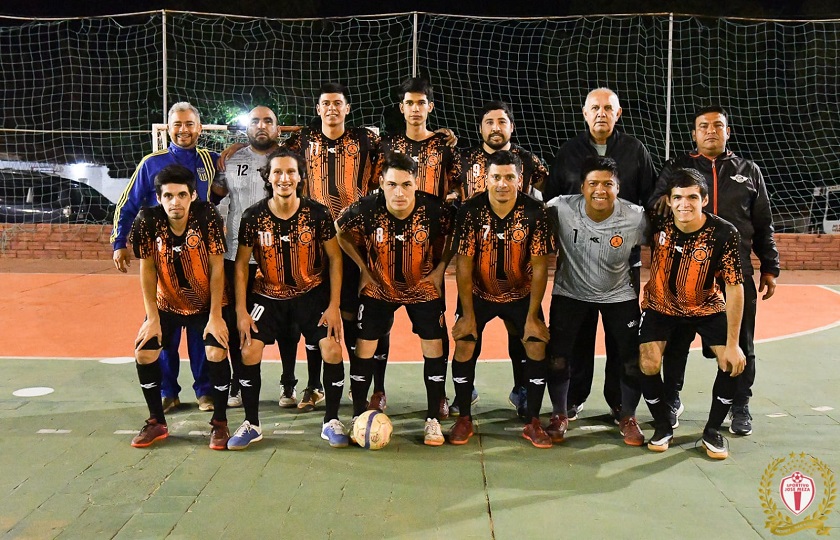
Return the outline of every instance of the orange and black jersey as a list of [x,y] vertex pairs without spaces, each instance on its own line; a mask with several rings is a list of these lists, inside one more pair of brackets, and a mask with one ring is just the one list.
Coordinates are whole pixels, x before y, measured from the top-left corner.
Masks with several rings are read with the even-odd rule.
[[454,235],[453,248],[459,256],[471,257],[474,261],[473,282],[473,293],[481,299],[501,303],[512,302],[530,295],[532,273],[531,257],[548,255],[557,249],[556,225],[543,203],[527,195],[519,193],[514,207],[504,218],[500,218],[491,208],[488,194],[484,192],[464,202],[458,213]]
[[421,282],[441,261],[447,237],[452,232],[453,210],[436,197],[417,190],[414,210],[404,219],[398,219],[387,210],[384,197],[381,193],[365,197],[343,211],[337,221],[339,228],[352,236],[352,241],[367,258],[367,266],[377,283],[369,285],[360,292],[366,296],[395,303],[412,304],[438,299],[440,296],[431,282]]
[[306,127],[288,138],[281,145],[304,156],[307,163],[307,175],[304,193],[313,200],[327,206],[335,220],[343,209],[367,194],[378,182],[379,174],[378,167],[380,147],[380,137],[367,128],[347,128],[342,136],[334,140],[329,138],[320,131]]
[[[486,190],[487,158],[490,154],[486,152],[482,145],[465,151],[461,154],[461,162],[462,168],[461,183],[464,193],[464,197],[468,199]],[[509,150],[521,158],[523,166],[521,192],[530,193],[531,187],[543,181],[548,175],[548,171],[541,159],[534,154],[517,145],[512,143]]]
[[419,190],[444,198],[449,193],[459,185],[461,173],[460,153],[452,147],[446,145],[446,137],[440,133],[436,133],[424,141],[414,141],[403,134],[382,136],[382,153],[379,161],[384,160],[385,153],[394,152],[407,154],[417,162],[418,166],[417,186]]
[[325,280],[328,272],[328,259],[323,245],[335,236],[333,220],[327,207],[303,196],[296,213],[288,219],[282,219],[273,214],[268,205],[269,199],[265,199],[245,210],[240,224],[239,245],[253,247],[253,255],[258,267],[252,291],[267,297],[286,300],[300,296],[313,289]]
[[[133,224],[130,235],[135,257],[142,260],[153,256],[158,278],[156,301],[159,310],[185,316],[208,312],[210,308],[210,255],[225,254],[226,246],[222,219],[212,203],[196,200],[191,203],[185,232],[177,237],[170,228],[167,215],[161,205],[142,208]],[[228,303],[225,297],[223,305]]]
[[652,242],[654,248],[651,263],[650,278],[645,288],[642,304],[643,309],[651,309],[666,315],[688,317],[705,316],[725,311],[725,301],[715,278],[719,274],[727,285],[735,285],[743,282],[739,251],[739,233],[732,224],[712,214],[705,212],[706,222],[700,229],[692,233],[683,233],[676,227],[672,214],[665,218],[656,215],[652,216],[654,231]]

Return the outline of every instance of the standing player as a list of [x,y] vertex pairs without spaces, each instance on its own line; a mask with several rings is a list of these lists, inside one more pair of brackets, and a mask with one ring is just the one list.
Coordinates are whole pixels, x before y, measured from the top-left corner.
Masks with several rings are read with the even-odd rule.
[[[156,205],[154,179],[157,173],[168,165],[179,164],[192,171],[196,182],[196,190],[199,200],[206,201],[215,175],[215,164],[218,158],[218,154],[196,146],[202,130],[199,112],[194,106],[186,102],[177,102],[168,111],[168,134],[171,141],[168,148],[145,156],[141,161],[117,204],[111,241],[114,248],[113,258],[116,268],[125,273],[131,261],[126,242],[131,226],[141,207]],[[212,410],[213,402],[201,334],[187,329],[187,336],[191,370],[194,378],[193,386],[200,410]],[[165,412],[169,412],[180,405],[179,395],[180,389],[177,380],[180,368],[178,350],[180,342],[180,331],[173,334],[168,346],[161,354],[163,381],[160,388]]]
[[[737,388],[738,376],[744,371],[745,357],[738,344],[744,300],[738,233],[734,226],[713,214],[702,210],[708,202],[708,188],[702,174],[693,169],[677,169],[670,175],[667,200],[672,215],[655,220],[652,241],[654,246],[649,281],[645,287],[639,333],[643,393],[654,418],[655,432],[648,444],[650,450],[660,452],[666,451],[673,436],[671,407],[666,400],[660,371],[663,353],[672,335],[698,332],[717,358],[719,368],[714,384],[711,408],[702,439],[708,455],[715,459],[726,459],[728,450],[719,429],[728,412]],[[725,301],[715,277],[721,275],[726,291]]]
[[600,312],[605,329],[614,337],[621,366],[621,407],[619,428],[626,444],[640,447],[645,441],[634,415],[641,397],[638,366],[638,329],[639,311],[638,296],[628,278],[630,252],[637,246],[647,242],[645,238],[647,223],[643,208],[618,199],[620,183],[617,163],[609,157],[589,156],[582,163],[580,195],[561,196],[549,201],[548,206],[558,217],[560,251],[550,310],[550,373],[547,385],[554,409],[548,431],[554,442],[562,441],[568,426],[567,399],[570,372],[575,370],[573,352],[581,323]]
[[[542,187],[548,175],[548,169],[539,157],[511,141],[514,125],[512,112],[508,104],[501,101],[490,101],[483,106],[479,112],[478,117],[482,144],[466,151],[462,155],[463,168],[461,185],[464,197],[468,199],[485,191],[489,156],[500,150],[507,150],[518,156],[522,162],[520,192],[532,194],[533,189]],[[510,322],[505,321],[508,332],[508,349],[512,364],[514,385],[509,396],[509,401],[517,410],[520,417],[527,421],[526,394],[523,372],[526,356],[521,337]],[[472,404],[478,399],[477,392],[473,389]],[[451,411],[459,412],[456,404]]]
[[[617,94],[608,88],[598,88],[588,93],[582,110],[587,129],[562,145],[556,157],[543,193],[545,201],[560,195],[579,194],[581,165],[587,156],[605,156],[616,160],[621,181],[621,198],[631,203],[646,206],[656,180],[656,173],[650,153],[639,140],[617,129],[616,125],[623,112]],[[573,354],[575,370],[572,372],[569,393],[570,402],[569,419],[574,420],[590,393],[594,371],[595,339],[598,321],[597,313],[593,312],[588,320],[583,321]],[[605,331],[607,352],[603,393],[615,421],[619,421],[621,400],[620,379],[622,368],[612,336]],[[630,279],[638,295],[640,286],[641,252],[637,247],[631,254],[631,268]]]
[[[776,247],[770,203],[765,183],[760,169],[754,162],[736,155],[726,148],[731,132],[726,111],[717,105],[698,110],[695,114],[691,132],[697,146],[697,151],[680,156],[666,164],[660,176],[654,196],[659,198],[659,208],[665,211],[664,199],[667,184],[677,168],[694,168],[702,173],[710,189],[708,210],[733,224],[740,233],[740,257],[744,278],[744,309],[739,344],[746,357],[746,367],[743,375],[737,379],[738,385],[731,411],[732,417],[730,433],[749,436],[752,432],[751,417],[748,406],[755,377],[755,362],[754,335],[758,293],[767,290],[761,299],[766,300],[773,296],[780,271],[779,253]],[[693,337],[674,335],[664,355],[666,391],[672,407],[680,409],[679,391],[683,382],[688,351]],[[758,292],[753,278],[754,270],[750,255],[751,250],[755,252],[760,262],[760,274]]]
[[[434,110],[433,89],[427,80],[420,78],[410,78],[403,82],[399,88],[400,110],[404,116],[406,128],[404,133],[393,135],[383,135],[381,157],[392,151],[408,155],[418,164],[417,189],[442,198],[457,190],[460,177],[460,157],[445,129],[437,132],[429,130],[427,125],[429,114]],[[387,348],[384,348],[385,354],[374,355],[377,361],[374,374],[373,391],[369,406],[374,409],[385,410],[386,400],[384,382],[387,363]],[[441,403],[441,418],[448,416],[448,406],[445,396]],[[444,342],[444,348],[448,350],[448,337]]]
[[[232,294],[231,305],[226,316],[230,339],[230,355],[234,373],[228,406],[235,407],[242,405],[241,392],[237,381],[242,363],[240,346],[235,316],[234,263],[237,251],[239,227],[243,211],[265,198],[265,183],[259,170],[267,164],[267,156],[278,149],[277,139],[279,130],[275,113],[269,107],[259,106],[250,110],[247,131],[249,145],[239,149],[226,160],[226,168],[218,174],[212,186],[213,193],[221,197],[229,196],[229,206],[226,223],[226,236],[228,251],[225,256],[225,274]],[[297,406],[295,388],[296,380],[294,376],[296,360],[297,344],[300,338],[300,332],[295,325],[289,325],[289,334],[278,341],[283,369],[281,377],[282,392],[279,401],[280,407],[292,407]],[[321,388],[320,375],[320,355],[316,354],[313,360],[315,379],[310,378],[308,387]],[[248,284],[247,291],[251,289],[257,268],[256,262],[252,260],[248,268]],[[312,354],[307,349],[308,357]]]
[[[326,409],[321,437],[334,447],[348,446],[348,438],[337,414],[344,381],[344,369],[341,352],[341,327],[339,309],[341,281],[341,252],[336,239],[331,215],[325,206],[299,194],[306,167],[305,159],[287,149],[281,149],[269,157],[264,176],[270,196],[244,212],[240,228],[235,277],[237,322],[242,345],[242,375],[240,379],[245,419],[227,444],[230,450],[241,450],[263,438],[259,421],[260,365],[264,348],[286,333],[285,327],[297,322],[309,347],[319,350],[323,356]],[[252,255],[260,268],[252,288],[248,290],[248,266]]]
[[351,357],[351,383],[354,417],[362,413],[368,405],[366,398],[375,366],[373,356],[380,338],[389,332],[393,324],[395,311],[401,306],[405,306],[415,332],[420,338],[424,364],[424,376],[427,395],[427,410],[423,442],[434,447],[444,443],[439,420],[440,401],[443,396],[446,366],[442,341],[446,337],[445,318],[445,303],[441,294],[444,271],[452,255],[445,248],[452,223],[451,208],[436,197],[417,190],[417,163],[405,154],[393,153],[385,157],[379,194],[366,196],[343,211],[336,222],[340,246],[360,268],[360,303],[358,311],[359,330],[354,352]]
[[211,423],[210,449],[224,449],[229,437],[225,410],[230,379],[230,370],[226,353],[228,333],[222,317],[224,290],[223,256],[225,245],[222,220],[211,203],[196,200],[194,172],[178,164],[165,167],[155,174],[154,185],[158,206],[144,208],[139,213],[131,231],[131,240],[136,258],[140,258],[140,274],[146,318],[135,341],[135,355],[139,380],[151,416],[131,444],[135,447],[146,447],[169,436],[160,393],[162,375],[158,357],[162,349],[183,326],[204,335],[215,406]]
[[454,244],[458,253],[456,274],[459,302],[453,334],[456,343],[452,369],[460,415],[450,433],[450,443],[465,444],[473,433],[471,405],[475,376],[477,343],[487,322],[498,316],[516,328],[516,337],[522,341],[526,352],[525,375],[528,392],[527,408],[529,416],[522,435],[538,448],[552,447],[552,441],[540,424],[539,416],[547,374],[545,355],[548,332],[541,312],[541,303],[547,284],[548,255],[556,249],[555,230],[544,205],[519,191],[522,172],[522,161],[510,151],[500,150],[487,157],[486,190],[465,202],[458,213]]

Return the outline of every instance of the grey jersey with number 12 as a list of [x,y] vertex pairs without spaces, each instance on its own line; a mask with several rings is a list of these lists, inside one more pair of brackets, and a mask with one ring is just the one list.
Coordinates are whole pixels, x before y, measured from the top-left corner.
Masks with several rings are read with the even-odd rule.
[[[258,169],[267,163],[267,155],[256,153],[248,146],[237,151],[225,162],[225,171],[217,177],[217,181],[229,190],[229,208],[226,223],[226,237],[228,248],[225,257],[230,260],[235,260],[238,247],[238,236],[241,218],[244,210],[266,198],[265,183]],[[255,262],[252,256],[251,263]]]
[[645,235],[647,220],[643,208],[616,198],[613,215],[601,222],[595,222],[586,215],[584,195],[558,196],[547,203],[548,208],[558,213],[560,250],[552,295],[560,295],[582,301],[601,303],[614,303],[638,299],[630,282],[629,267],[630,250],[635,246],[646,243]]

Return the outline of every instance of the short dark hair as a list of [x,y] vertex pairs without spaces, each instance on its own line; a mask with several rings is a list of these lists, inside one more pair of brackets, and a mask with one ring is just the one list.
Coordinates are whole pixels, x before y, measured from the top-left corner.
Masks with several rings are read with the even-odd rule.
[[701,116],[710,113],[717,113],[722,115],[727,122],[727,126],[729,124],[728,113],[722,106],[718,105],[709,105],[696,110],[692,118],[690,125],[690,130],[693,131],[696,129],[696,120]]
[[513,115],[510,106],[505,102],[498,100],[494,100],[484,104],[479,111],[478,116],[478,123],[481,124],[484,118],[490,111],[497,110],[502,110],[507,116],[511,123],[513,123]]
[[398,90],[398,101],[403,101],[405,93],[415,93],[424,94],[430,102],[434,101],[433,94],[433,87],[427,79],[419,77],[413,77],[402,82]]
[[615,160],[609,157],[603,156],[587,156],[582,163],[580,180],[582,185],[586,180],[587,176],[594,171],[608,171],[619,182],[618,166]]
[[701,172],[692,168],[678,168],[675,172],[669,179],[667,185],[667,193],[670,197],[673,188],[688,188],[694,186],[699,188],[701,196],[705,198],[708,193],[708,185],[705,178]]
[[305,157],[284,147],[281,147],[276,150],[267,156],[267,161],[265,165],[258,170],[265,183],[266,196],[271,197],[273,194],[273,189],[269,181],[271,170],[271,162],[276,158],[290,157],[296,160],[301,181],[297,188],[298,196],[302,193],[306,178],[306,173],[307,167]]
[[326,82],[321,85],[319,89],[318,94],[316,97],[316,104],[320,102],[320,96],[324,94],[329,94],[334,93],[343,95],[346,102],[349,103],[350,101],[350,97],[349,92],[346,86],[340,83],[334,82]]
[[418,166],[416,161],[411,157],[406,154],[398,152],[389,152],[385,154],[381,173],[383,177],[391,169],[407,172],[416,178],[418,171]]
[[517,173],[521,175],[523,170],[522,162],[518,155],[508,150],[499,150],[486,157],[486,170],[489,170],[491,165],[501,166],[510,165],[514,165]]
[[154,186],[156,194],[160,196],[162,192],[162,186],[168,184],[183,184],[188,186],[189,193],[192,194],[196,191],[196,181],[194,172],[183,166],[178,164],[173,164],[165,167],[158,172],[154,179]]

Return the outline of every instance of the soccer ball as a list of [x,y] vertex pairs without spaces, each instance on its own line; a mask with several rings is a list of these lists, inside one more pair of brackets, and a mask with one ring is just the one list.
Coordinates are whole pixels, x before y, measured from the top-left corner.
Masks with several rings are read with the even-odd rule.
[[372,450],[377,450],[386,446],[390,441],[393,429],[392,424],[388,416],[381,412],[376,410],[368,410],[357,417],[353,425],[353,437],[357,444],[364,448]]

